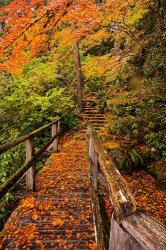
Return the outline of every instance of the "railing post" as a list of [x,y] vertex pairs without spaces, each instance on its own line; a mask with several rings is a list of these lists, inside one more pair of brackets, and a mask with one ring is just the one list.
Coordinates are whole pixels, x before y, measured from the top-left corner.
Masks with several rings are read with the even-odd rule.
[[60,119],[58,122],[58,133],[59,133],[61,129],[60,124],[61,126]]
[[97,186],[98,172],[98,155],[95,151],[94,146],[92,143],[93,149],[93,153],[92,166],[93,178],[93,182],[95,191],[97,191]]
[[97,190],[97,181],[98,165],[98,155],[95,150],[94,147],[91,135],[89,137],[89,158],[91,159],[92,165],[93,182],[93,183],[95,190],[96,192]]
[[[114,212],[112,215],[111,226],[110,237],[109,246],[109,250],[114,250],[118,249],[131,250],[129,249],[136,250],[143,250],[147,249],[151,250],[151,249],[155,250],[152,248],[145,248],[139,244],[139,242],[130,234],[123,228],[123,226],[118,223],[115,217]],[[157,249],[156,247],[155,249]]]
[[95,149],[93,142],[93,138],[91,132],[91,126],[88,126],[87,130],[88,136],[88,155],[91,162],[92,176],[91,174],[92,192],[92,199],[94,218],[96,235],[97,249],[100,249],[105,250],[104,242],[103,239],[104,239],[103,232],[102,220],[100,212],[100,208],[98,194],[98,155]]
[[[30,167],[26,173],[26,189],[29,191],[34,191],[35,182],[34,171],[34,166],[33,166],[31,167]],[[26,153],[26,162],[30,161],[32,158],[35,152],[34,141],[34,137],[31,137],[25,141]]]
[[56,123],[52,125],[52,136],[53,138],[56,134],[57,136],[53,143],[52,142],[53,152],[58,152],[58,134],[60,130],[60,121],[56,122]]
[[[92,171],[93,179],[93,183],[95,191],[97,191],[97,185],[98,169],[98,154],[96,152],[94,147],[92,138],[91,133],[89,133],[88,144],[88,151],[89,157],[91,161],[92,165]],[[88,131],[90,132],[90,127],[88,127]]]

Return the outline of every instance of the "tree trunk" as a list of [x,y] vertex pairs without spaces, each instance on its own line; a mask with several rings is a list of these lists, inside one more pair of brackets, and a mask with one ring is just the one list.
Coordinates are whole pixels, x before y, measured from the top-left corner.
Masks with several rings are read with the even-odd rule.
[[82,92],[83,84],[82,78],[81,65],[80,57],[79,44],[77,41],[74,46],[75,63],[76,70],[76,74],[77,90],[77,101],[80,108],[81,110],[83,106],[83,96]]

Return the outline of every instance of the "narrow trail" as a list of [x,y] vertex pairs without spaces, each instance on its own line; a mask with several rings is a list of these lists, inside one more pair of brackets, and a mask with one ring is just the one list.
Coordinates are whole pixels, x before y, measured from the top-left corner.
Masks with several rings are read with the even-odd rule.
[[0,249],[58,249],[56,250],[71,249],[96,249],[95,236],[91,198],[90,169],[87,156],[85,134],[80,134],[78,131],[77,134],[65,136],[59,153],[54,153],[36,177],[36,191],[23,199],[17,209],[12,214],[5,226],[3,231],[4,237],[1,242]]

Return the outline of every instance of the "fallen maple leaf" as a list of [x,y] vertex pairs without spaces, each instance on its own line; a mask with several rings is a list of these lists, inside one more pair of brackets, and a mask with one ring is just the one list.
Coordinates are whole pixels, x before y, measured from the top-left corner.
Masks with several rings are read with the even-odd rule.
[[61,226],[65,223],[60,219],[54,219],[52,222],[53,225],[56,226]]

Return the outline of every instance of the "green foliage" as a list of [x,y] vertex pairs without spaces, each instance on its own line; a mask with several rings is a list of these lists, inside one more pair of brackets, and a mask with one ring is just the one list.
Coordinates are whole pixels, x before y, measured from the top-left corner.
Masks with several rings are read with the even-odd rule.
[[123,170],[128,172],[128,174],[132,174],[134,170],[139,170],[143,168],[143,163],[144,165],[143,159],[139,153],[134,149],[130,149],[132,150],[129,150],[123,158],[120,163],[120,168]]
[[157,148],[162,154],[162,159],[166,161],[166,135],[165,131],[158,131],[156,132],[152,132],[146,135],[145,140],[146,138],[146,142],[149,146]]
[[166,71],[165,58],[166,50],[164,47],[154,46],[150,46],[150,48],[147,48],[146,55],[146,59],[143,67],[145,76],[148,77],[152,77],[161,76],[163,79],[164,75],[166,78]]
[[134,119],[135,118],[124,117],[123,119],[119,118],[120,119],[116,119],[116,121],[111,125],[111,129],[113,132],[114,133],[118,135],[123,135],[126,142],[131,142],[132,138],[139,139],[141,140],[143,138],[139,138],[140,136],[139,126],[140,128],[141,126],[141,125],[138,120]]
[[106,99],[107,101],[107,96],[104,90],[100,90],[102,91],[98,91],[96,95],[97,99],[96,102],[96,106],[99,111],[102,112],[107,110],[107,103]]
[[[138,96],[137,97],[138,101],[131,104],[116,104],[109,107],[110,110],[118,117],[117,122],[114,123],[113,127],[113,131],[118,134],[121,134],[127,142],[131,142],[133,139],[137,139],[137,142],[147,143],[149,150],[153,147],[157,148],[160,152],[162,160],[166,160],[165,156],[166,154],[166,137],[165,133],[166,119],[166,108],[165,104],[166,100],[165,95],[166,91],[165,84],[166,77],[165,58],[166,51],[165,50],[166,39],[165,38],[164,23],[161,30],[160,22],[157,19],[154,25],[154,20],[158,14],[157,12],[153,18],[152,16],[152,12],[148,12],[140,21],[139,26],[139,30],[146,33],[148,31],[149,34],[142,45],[141,53],[135,54],[134,61],[130,61],[135,71],[139,70],[144,78],[144,85],[141,85],[141,89],[134,93]],[[122,119],[118,118],[122,116]]]
[[[59,117],[63,115],[65,120],[66,126],[71,127],[76,127],[75,116],[71,114],[71,109],[73,106],[73,102],[67,92],[66,89],[59,86],[56,73],[56,65],[53,64],[49,57],[45,57],[41,58],[35,58],[25,67],[21,77],[14,77],[5,71],[0,74],[0,94],[2,97],[0,101],[0,119],[1,123],[0,132],[0,143],[2,144],[12,140],[17,137],[30,132]],[[0,164],[1,166],[0,171],[1,183],[20,166],[24,161],[24,146],[22,143],[20,146],[14,148],[8,152],[0,155]],[[36,140],[36,146],[39,147],[51,136],[47,131],[42,136],[42,140]]]
[[148,32],[150,32],[154,29],[156,20],[154,11],[152,10],[153,11],[149,11],[145,13],[141,19],[139,19],[139,23],[138,21],[135,26],[136,28],[137,29],[141,31],[141,30],[145,30],[146,34],[148,30]]
[[10,214],[13,208],[14,207],[17,200],[15,196],[15,195],[10,192],[8,192],[3,198],[2,200],[1,198],[0,205],[0,230],[2,230],[2,226],[3,224]]
[[84,56],[90,55],[93,56],[100,56],[110,53],[110,52],[113,47],[113,41],[109,38],[108,40],[104,41],[102,41],[99,45],[95,45],[95,46],[89,49],[88,48],[84,54]]
[[86,86],[88,89],[88,91],[93,92],[97,92],[101,90],[102,88],[102,84],[100,79],[96,77],[97,78],[93,78],[93,77],[88,81],[86,82]]
[[4,182],[6,179],[7,178],[17,170],[21,164],[23,164],[25,160],[25,146],[22,144],[20,144],[9,151],[5,153],[0,155],[0,184]]
[[62,125],[64,129],[64,130],[71,129],[77,129],[79,126],[79,121],[77,117],[77,112],[73,112],[75,111],[71,112],[67,112],[62,118]]
[[13,0],[1,0],[0,5],[0,7],[2,7],[6,5],[12,1]]

